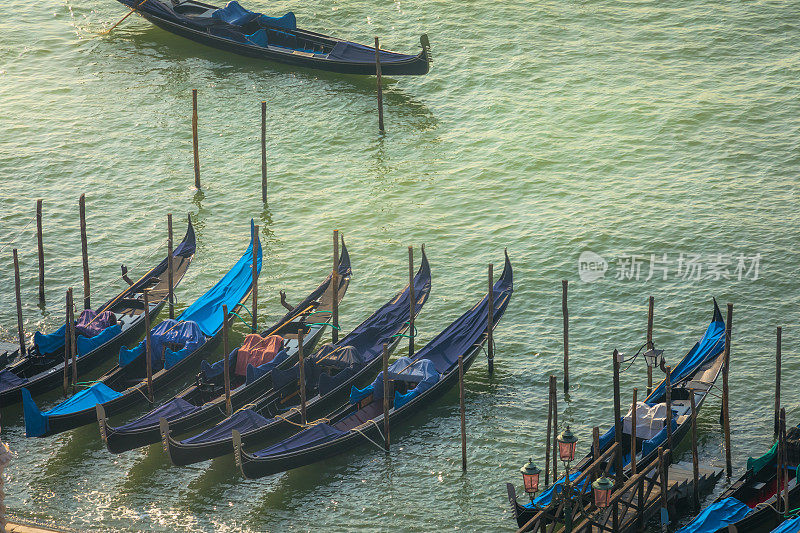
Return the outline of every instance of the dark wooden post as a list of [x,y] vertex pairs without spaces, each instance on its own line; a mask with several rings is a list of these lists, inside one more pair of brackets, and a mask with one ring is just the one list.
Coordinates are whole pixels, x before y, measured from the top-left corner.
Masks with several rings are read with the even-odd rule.
[[727,309],[725,340],[725,347],[723,373],[723,394],[722,403],[725,451],[726,455],[726,473],[727,477],[731,477],[732,473],[731,443],[730,434],[729,403],[729,371],[730,361],[731,333],[733,313],[733,304],[728,302]]
[[257,309],[258,305],[258,281],[259,275],[257,261],[257,251],[260,245],[259,236],[259,226],[255,224],[254,229],[253,245],[252,260],[252,311],[252,330],[257,333],[257,319],[258,313]]
[[562,280],[562,309],[563,323],[564,363],[564,393],[567,394],[569,387],[569,351],[568,347],[569,341],[569,317],[567,301],[568,293],[568,280]]
[[72,287],[70,288],[69,301],[70,304],[68,308],[69,316],[70,344],[72,380],[73,393],[77,385],[77,368],[76,364],[77,360],[77,354],[76,333],[74,311],[74,300]]
[[494,322],[493,318],[494,308],[494,300],[493,287],[494,283],[493,276],[493,265],[491,262],[488,267],[488,306],[487,347],[488,369],[490,377],[493,373],[494,363],[494,349],[493,334]]
[[[789,462],[786,447],[786,431],[785,408],[782,408],[780,414],[780,428],[782,455],[784,459],[784,463],[788,466]],[[783,502],[784,515],[789,509],[789,490],[788,469],[784,468],[782,473],[783,489]]]
[[696,403],[694,391],[690,389],[689,393],[690,397],[691,415],[691,447],[693,466],[693,512],[699,512],[700,508],[699,489],[699,462],[697,442],[697,416]]
[[552,444],[552,458],[553,480],[554,484],[558,478],[558,470],[557,463],[559,455],[558,450],[557,436],[558,434],[558,406],[556,380],[553,376],[552,402],[553,408]]
[[376,35],[375,40],[375,51],[376,69],[377,91],[378,106],[379,128],[380,133],[385,133],[384,124],[383,105],[382,86],[381,71],[379,38]]
[[[664,457],[664,449],[661,445],[658,449],[658,464],[661,494],[660,494],[662,506],[662,513],[668,509],[668,489],[667,466]],[[662,531],[667,531],[667,525],[662,522],[661,527]],[[671,450],[668,451],[671,455]]]
[[553,394],[555,386],[555,376],[551,375],[549,379],[548,411],[547,420],[546,449],[545,468],[545,486],[548,486],[550,481],[550,464],[551,442],[551,436],[553,424]]
[[467,468],[466,430],[465,413],[465,396],[464,379],[463,354],[460,354],[458,359],[459,371],[459,388],[460,410],[461,434],[462,460],[462,471],[465,472]]
[[21,292],[21,285],[19,269],[18,251],[15,247],[12,252],[13,258],[15,282],[16,311],[17,313],[18,339],[20,352],[20,356],[24,358],[26,351],[22,309]]
[[775,397],[774,434],[777,436],[779,429],[780,402],[781,390],[781,368],[782,364],[781,360],[782,354],[781,355],[782,341],[781,342],[782,334],[782,328],[777,326],[776,364],[776,374]]
[[68,392],[69,378],[69,361],[71,338],[71,332],[70,315],[72,290],[71,288],[66,291],[65,306],[65,324],[64,355],[63,378],[63,392],[66,397]]
[[613,350],[613,385],[615,432],[615,441],[617,445],[619,453],[615,453],[615,490],[617,490],[623,485],[622,458],[622,444],[623,430],[621,416],[620,379],[619,360],[619,353],[617,349]]
[[86,229],[85,200],[85,194],[81,194],[79,201],[81,242],[82,252],[84,297],[84,309],[88,309],[91,307],[90,302],[90,285],[89,278],[88,255],[88,249]]
[[338,307],[339,279],[339,230],[333,230],[333,267],[331,284],[332,282],[332,325],[331,329],[332,337],[332,341],[334,344],[338,343],[339,313]]
[[261,176],[262,202],[266,204],[268,199],[267,192],[267,168],[266,145],[266,102],[262,100],[261,105]]
[[298,331],[298,352],[299,366],[300,388],[301,412],[301,421],[304,426],[307,422],[306,401],[305,361],[304,348],[303,342],[304,332],[301,327]]
[[197,93],[197,89],[192,89],[192,96],[193,105],[192,118],[193,153],[194,167],[194,171],[195,189],[201,189],[200,174],[199,152],[198,143],[198,114]]
[[147,394],[149,402],[153,403],[154,399],[154,395],[152,379],[153,374],[152,359],[151,328],[149,301],[149,296],[150,288],[143,289],[144,307],[144,316],[146,333],[145,346],[146,351],[145,355],[145,359],[147,382]]
[[635,475],[637,472],[636,456],[637,444],[637,430],[636,426],[637,422],[637,402],[638,388],[633,388],[633,395],[631,413],[631,438],[630,442],[631,446],[631,475]]
[[671,377],[671,366],[668,365],[664,367],[666,372],[665,381],[665,398],[666,412],[667,434],[667,440],[670,453],[672,452],[672,417],[671,394],[672,390]]
[[787,508],[783,507],[781,495],[782,489],[781,484],[783,480],[784,464],[785,457],[783,453],[784,452],[783,441],[783,435],[780,429],[780,418],[779,420],[779,429],[777,437],[776,470],[776,507],[779,514],[782,514],[786,512]]
[[[647,331],[646,342],[646,352],[655,348],[652,340],[653,332],[654,304],[654,297],[650,295],[648,306]],[[648,365],[647,368],[647,378],[648,382],[647,389],[647,397],[652,393],[653,384],[652,367]]]
[[173,236],[172,215],[170,212],[167,216],[168,226],[168,294],[169,316],[170,319],[174,319],[174,278],[173,267],[174,269],[173,260]]
[[409,294],[409,357],[413,357],[414,353],[414,342],[415,338],[414,333],[415,305],[414,276],[414,270],[413,247],[409,245],[408,252]]
[[[592,432],[592,450],[593,462],[595,462],[599,459],[602,454],[600,448],[599,435],[599,426],[594,426]],[[596,469],[591,475],[591,482],[595,481],[599,476],[597,475],[598,471]]]
[[45,285],[44,272],[44,261],[43,240],[42,217],[42,201],[40,198],[36,203],[37,236],[38,254],[39,291],[39,304],[42,305],[45,301],[45,293],[44,289]]
[[224,380],[225,402],[226,412],[229,417],[232,413],[232,408],[230,396],[230,363],[228,355],[229,353],[229,322],[228,318],[229,314],[227,305],[223,305],[223,358]]
[[385,449],[388,453],[390,449],[390,427],[389,420],[390,402],[389,398],[390,390],[388,372],[388,364],[389,356],[387,344],[383,343],[383,357],[382,362],[384,395],[383,396],[384,429],[385,439]]

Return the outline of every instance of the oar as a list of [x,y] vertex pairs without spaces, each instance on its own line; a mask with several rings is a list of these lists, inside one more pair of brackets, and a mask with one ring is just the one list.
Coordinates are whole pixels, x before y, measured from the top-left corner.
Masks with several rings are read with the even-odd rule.
[[143,0],[142,2],[138,4],[135,8],[129,8],[131,9],[129,13],[127,14],[121,19],[113,25],[107,30],[103,32],[101,32],[101,35],[105,35],[108,34],[128,17],[135,12],[137,8],[144,4],[147,0]]

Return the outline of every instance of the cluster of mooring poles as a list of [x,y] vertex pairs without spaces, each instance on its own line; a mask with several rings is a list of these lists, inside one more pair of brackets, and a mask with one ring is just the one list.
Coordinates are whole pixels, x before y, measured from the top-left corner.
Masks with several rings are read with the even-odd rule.
[[[671,367],[665,364],[662,350],[657,350],[653,342],[654,297],[650,296],[648,302],[647,325],[644,357],[647,364],[647,397],[653,392],[653,367],[664,371],[666,414],[666,441],[664,449],[660,448],[658,462],[639,469],[634,452],[629,463],[631,477],[626,482],[623,477],[623,424],[620,389],[620,364],[624,361],[622,353],[615,349],[612,355],[613,378],[614,440],[612,447],[599,457],[599,427],[593,427],[593,464],[581,472],[581,479],[588,474],[592,482],[580,489],[574,480],[570,480],[569,465],[575,458],[575,444],[577,440],[568,425],[559,434],[557,381],[554,375],[549,375],[549,387],[545,455],[544,484],[546,488],[557,482],[565,487],[560,493],[555,492],[550,504],[542,507],[533,502],[539,490],[541,471],[530,459],[521,469],[524,488],[537,512],[519,531],[544,531],[546,524],[557,520],[563,522],[566,532],[573,531],[573,521],[578,518],[585,519],[577,532],[593,526],[592,531],[618,531],[624,524],[621,506],[625,509],[625,514],[633,511],[639,524],[646,520],[643,491],[654,478],[647,479],[646,472],[655,472],[661,485],[662,528],[665,532],[668,521],[667,504],[668,470],[673,458],[672,398]],[[724,334],[725,342],[722,367],[721,423],[724,435],[725,471],[729,480],[732,473],[729,403],[729,377],[733,304],[728,303]],[[690,405],[692,474],[692,511],[700,511],[700,469],[697,445],[697,410],[694,389],[689,389]],[[780,403],[781,373],[781,341],[782,327],[777,327],[775,404],[774,425],[780,449],[785,457],[785,415]],[[568,351],[569,317],[567,299],[568,281],[562,280],[562,299],[564,358],[564,393],[568,401],[569,361]],[[638,389],[634,387],[631,408],[630,448],[636,450],[636,438]],[[577,510],[592,503],[599,512],[611,507],[609,525],[597,518],[587,517],[584,511]],[[638,502],[642,502],[642,509],[631,503],[635,496],[624,502],[623,494],[633,494],[632,487],[637,484]],[[612,463],[614,468],[613,479],[595,474],[595,470],[605,466],[607,472]],[[558,458],[567,470],[561,480],[558,475]],[[584,493],[590,485],[595,498],[590,502]],[[509,484],[509,496],[514,492],[513,485]]]

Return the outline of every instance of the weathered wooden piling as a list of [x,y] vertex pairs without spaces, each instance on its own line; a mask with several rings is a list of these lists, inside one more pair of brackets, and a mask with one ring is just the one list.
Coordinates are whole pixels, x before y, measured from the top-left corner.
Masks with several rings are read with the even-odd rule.
[[466,473],[467,465],[467,454],[465,408],[465,396],[464,377],[463,354],[460,354],[458,359],[459,375],[459,390],[460,412],[461,439],[462,457],[462,471]]
[[568,280],[562,280],[562,306],[563,328],[563,345],[564,351],[563,355],[564,375],[564,393],[568,395],[569,385],[569,351],[568,347],[569,341],[569,317],[567,300],[568,296]]
[[230,364],[228,355],[229,353],[229,315],[227,305],[223,305],[223,361],[225,401],[226,412],[229,417],[232,413],[232,409],[230,395]]
[[733,314],[733,303],[727,303],[727,311],[725,337],[725,347],[723,371],[723,385],[722,406],[723,416],[724,438],[726,458],[726,473],[727,477],[731,477],[732,473],[731,443],[730,434],[729,399],[729,372],[730,360],[731,334]]
[[779,429],[777,437],[776,464],[776,492],[777,496],[776,501],[776,509],[780,514],[785,513],[788,508],[783,506],[783,500],[780,496],[782,489],[781,484],[783,480],[784,464],[785,459],[783,441],[783,433],[780,429],[780,418],[779,421]]
[[782,334],[782,327],[777,327],[776,363],[776,376],[775,395],[774,434],[777,436],[779,429],[780,401],[781,391],[781,371],[782,363],[781,359],[782,341],[781,342]]
[[380,50],[379,39],[376,35],[375,40],[375,49],[376,71],[377,92],[378,108],[379,130],[380,134],[385,132],[384,125],[383,100],[382,89],[382,81],[380,57]]
[[252,265],[251,269],[252,273],[252,313],[252,324],[251,328],[254,333],[258,332],[257,326],[258,306],[258,279],[259,275],[257,263],[257,251],[260,245],[259,236],[259,225],[255,225],[254,228],[253,249],[252,258]]
[[[594,426],[592,432],[592,452],[593,462],[596,462],[599,458],[601,454],[600,448],[599,437],[600,439],[599,426]],[[598,477],[597,472],[593,471],[591,482],[595,481]]]
[[415,339],[414,330],[415,308],[414,274],[413,246],[408,246],[408,262],[409,284],[409,327],[408,331],[409,337],[409,353],[408,357],[413,357],[414,353],[414,345]]
[[[789,465],[789,461],[787,452],[786,433],[786,417],[785,408],[782,408],[780,414],[780,429],[782,453],[785,465]],[[789,481],[788,477],[789,475],[788,468],[783,468],[782,474],[783,478],[782,480],[783,494],[783,505],[784,513],[789,512]]]
[[615,454],[615,490],[623,485],[622,459],[622,446],[623,429],[621,415],[620,378],[620,355],[617,349],[613,350],[613,393],[615,429],[615,442],[620,453]]
[[672,435],[672,408],[671,395],[672,391],[671,376],[671,367],[667,365],[665,369],[666,374],[665,379],[665,394],[666,416],[667,438],[668,445],[670,452],[673,448]]
[[268,199],[267,190],[267,168],[266,145],[266,102],[262,100],[261,105],[261,179],[262,201],[265,205]]
[[558,478],[558,444],[557,440],[558,430],[558,412],[557,385],[555,376],[553,376],[552,399],[552,415],[553,419],[552,432],[552,458],[553,480],[554,484]]
[[151,328],[149,301],[149,296],[150,288],[143,289],[144,309],[144,316],[146,333],[145,342],[145,359],[147,382],[147,396],[150,403],[154,403],[154,395],[152,379],[153,374],[152,359]]
[[13,259],[15,283],[16,312],[17,314],[18,338],[20,353],[19,351],[20,356],[24,356],[26,352],[24,328],[22,309],[21,292],[21,285],[19,269],[18,251],[15,247],[12,251]]
[[[660,485],[662,507],[662,514],[668,515],[668,468],[665,461],[664,454],[664,449],[662,445],[658,449],[658,462]],[[668,527],[668,520],[662,520],[661,525],[661,531],[666,532]],[[668,454],[672,455],[672,449],[670,448]]]
[[334,344],[338,343],[339,317],[339,300],[338,296],[339,292],[339,230],[333,230],[333,266],[331,284],[332,282],[332,328],[331,326],[332,341]]
[[199,149],[198,146],[198,114],[197,93],[197,89],[192,89],[192,96],[193,105],[192,118],[193,153],[195,189],[201,189],[200,174]]
[[83,276],[84,300],[84,309],[88,309],[91,307],[90,302],[90,286],[88,260],[88,249],[86,227],[85,202],[85,194],[81,194],[79,201],[80,221],[80,228],[82,252]]
[[42,207],[42,199],[38,199],[36,203],[37,238],[38,258],[39,305],[43,305],[45,302],[44,254],[43,247],[43,230]]
[[493,265],[491,262],[488,266],[488,308],[487,341],[487,349],[488,369],[490,377],[493,373],[494,365],[494,343],[493,339],[494,319],[494,298],[493,289],[494,285],[493,272]]
[[68,392],[69,378],[68,372],[69,368],[70,341],[71,335],[70,313],[71,305],[72,290],[71,288],[66,291],[65,304],[65,328],[64,351],[63,382],[63,392],[66,397]]
[[[648,305],[647,331],[646,342],[646,351],[652,350],[654,349],[653,338],[654,301],[654,297],[650,295]],[[648,364],[647,369],[647,393],[648,397],[652,393],[653,383],[652,367]]]
[[631,412],[631,437],[630,441],[631,449],[631,474],[635,475],[637,472],[636,456],[637,442],[637,430],[636,426],[637,422],[637,401],[638,389],[634,387],[633,394]]
[[689,391],[691,411],[691,448],[693,468],[693,487],[692,510],[696,513],[700,511],[699,483],[699,462],[697,436],[697,413],[695,395],[693,390]]
[[70,304],[68,308],[69,316],[69,322],[71,363],[72,377],[72,387],[74,392],[78,382],[77,375],[77,351],[76,332],[74,312],[74,302],[73,289],[69,288],[69,302]]
[[388,366],[389,354],[387,345],[385,342],[383,345],[382,359],[383,383],[383,403],[384,425],[384,431],[385,449],[388,453],[390,449],[390,425],[389,421],[390,401],[389,397],[390,393],[390,382],[388,374]]
[[299,386],[301,407],[301,421],[304,426],[307,422],[306,395],[305,364],[304,343],[303,344],[304,336],[304,332],[302,326],[298,331],[298,348],[299,370],[299,380],[300,388]]
[[547,425],[545,459],[545,486],[548,486],[550,482],[550,464],[551,442],[551,436],[553,425],[553,403],[555,383],[555,376],[551,375],[549,379],[548,412],[547,417]]
[[168,296],[169,318],[174,320],[174,285],[173,262],[173,236],[172,215],[170,212],[167,216],[168,228]]

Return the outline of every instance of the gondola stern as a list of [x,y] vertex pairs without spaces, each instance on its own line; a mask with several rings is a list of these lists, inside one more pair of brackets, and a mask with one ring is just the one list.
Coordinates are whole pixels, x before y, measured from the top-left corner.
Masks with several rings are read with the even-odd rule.
[[234,452],[234,457],[235,463],[239,469],[245,479],[249,479],[244,467],[242,446],[242,439],[241,434],[238,430],[234,429],[232,432],[232,436]]
[[352,275],[352,271],[349,253],[347,249],[343,235],[341,235],[341,254],[339,260],[339,264],[338,271],[340,276],[343,277],[350,278]]
[[162,417],[159,420],[159,429],[161,436],[162,444],[162,448],[167,456],[171,464],[175,466],[175,462],[173,459],[171,451],[171,438],[170,433],[169,422],[166,418]]
[[108,438],[109,427],[107,423],[107,419],[105,410],[102,404],[99,403],[95,405],[96,414],[101,438],[104,444],[105,444],[109,451],[113,452],[109,445]]
[[714,306],[713,316],[712,318],[712,322],[720,322],[724,323],[725,322],[720,309],[717,301],[716,298],[712,298]]
[[419,55],[425,62],[425,69],[424,74],[429,73],[430,65],[433,61],[431,50],[430,42],[427,34],[423,33],[420,37],[420,45],[422,46],[422,50]]
[[23,411],[26,433],[26,437],[45,437],[49,432],[49,417],[41,412],[36,404],[27,388],[22,387],[21,391],[23,404]]

